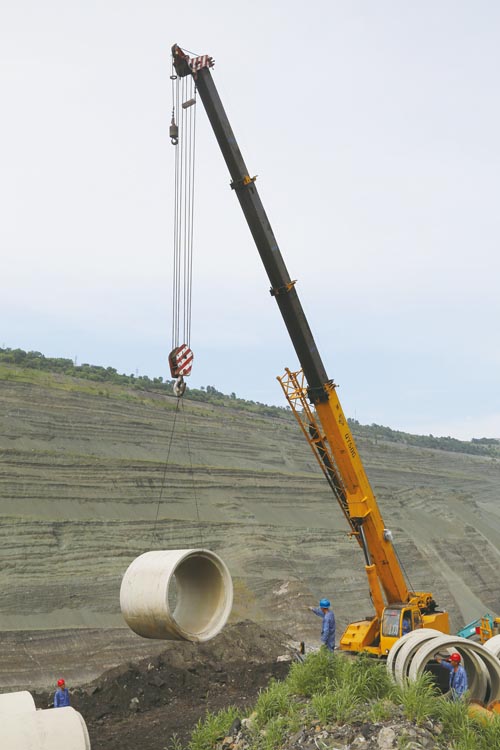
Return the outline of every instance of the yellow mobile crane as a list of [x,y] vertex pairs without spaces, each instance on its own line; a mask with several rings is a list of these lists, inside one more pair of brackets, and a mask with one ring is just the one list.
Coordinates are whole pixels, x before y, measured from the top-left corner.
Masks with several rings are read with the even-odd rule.
[[375,616],[349,624],[340,641],[341,649],[354,652],[364,651],[384,656],[407,628],[431,627],[449,634],[448,614],[437,609],[432,593],[410,591],[407,585],[393,545],[390,531],[386,528],[360,458],[353,436],[338,399],[334,382],[328,377],[315,343],[295,288],[296,283],[289,275],[257,190],[254,177],[250,177],[217,91],[210,71],[214,60],[209,56],[191,57],[175,44],[172,48],[173,63],[177,77],[192,76],[231,176],[231,187],[237,196],[269,278],[271,286],[270,292],[277,302],[301,366],[298,372],[286,371],[283,377],[278,378],[292,409],[363,552],[371,597],[375,610]]

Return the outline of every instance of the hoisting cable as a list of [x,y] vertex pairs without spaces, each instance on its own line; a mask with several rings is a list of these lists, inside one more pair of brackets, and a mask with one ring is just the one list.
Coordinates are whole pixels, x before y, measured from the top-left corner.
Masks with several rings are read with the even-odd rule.
[[[155,536],[166,479],[172,445],[182,396],[187,388],[183,378],[191,373],[193,355],[190,347],[191,329],[193,255],[194,223],[194,197],[196,114],[196,98],[195,85],[191,76],[179,78],[172,63],[171,79],[172,99],[172,113],[169,133],[171,142],[175,148],[174,167],[172,312],[172,350],[169,356],[169,364],[172,377],[176,378],[173,389],[177,399],[167,455],[164,468],[153,531]],[[186,414],[184,412],[185,432],[196,512],[196,517],[202,547],[203,537],[194,477],[194,472],[187,428]]]
[[415,590],[411,583],[411,582],[405,568],[402,560],[399,555],[397,550],[393,542],[392,541],[392,546],[396,555],[397,559],[405,577],[408,583],[410,592],[414,594]]
[[172,350],[169,356],[171,376],[177,379],[174,385],[175,396],[181,397],[185,391],[184,377],[190,374],[194,357],[190,348],[191,330],[194,222],[195,154],[196,118],[196,91],[192,76],[178,78],[172,65],[172,119],[170,129],[171,142],[175,146],[174,213],[172,311]]
[[153,529],[153,538],[156,536],[157,539],[156,529],[159,515],[160,505],[162,501],[163,494],[168,466],[169,466],[169,461],[170,453],[173,441],[178,411],[179,411],[179,405],[180,401],[177,399],[173,423],[169,441],[167,454],[164,466],[163,474],[160,488],[160,492],[156,510],[156,515],[154,524]]
[[[204,547],[203,531],[200,517],[198,501],[195,482],[194,469],[188,431],[186,415],[184,408],[184,402],[182,402],[182,410],[184,418],[185,435],[189,461],[190,470],[192,482],[193,494],[196,512],[196,516],[200,538],[200,543],[201,547]],[[180,398],[178,402],[179,404]]]

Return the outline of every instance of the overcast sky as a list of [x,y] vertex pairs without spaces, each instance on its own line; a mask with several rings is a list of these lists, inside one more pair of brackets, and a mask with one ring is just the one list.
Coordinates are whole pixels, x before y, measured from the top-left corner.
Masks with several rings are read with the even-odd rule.
[[[157,2],[117,0],[0,0],[0,176],[1,322],[0,345],[117,368],[121,372],[169,376],[167,357],[171,347],[171,312],[174,152],[168,134],[171,109],[170,45],[215,57],[214,78],[251,174],[258,174],[258,188],[329,375],[340,385],[339,395],[347,416],[417,433],[463,437],[500,436],[499,270],[500,106],[497,86],[500,67],[500,3],[492,1],[401,0],[300,2],[291,0]],[[261,263],[229,181],[228,174],[200,101],[198,105],[192,348],[196,356],[190,385],[213,385],[224,392],[267,403],[284,404],[276,375],[298,364]]]

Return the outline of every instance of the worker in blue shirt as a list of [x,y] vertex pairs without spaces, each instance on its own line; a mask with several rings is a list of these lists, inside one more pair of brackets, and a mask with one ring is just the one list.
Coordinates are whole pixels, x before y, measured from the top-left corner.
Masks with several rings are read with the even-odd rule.
[[406,617],[403,617],[402,626],[402,635],[409,633],[412,629],[411,625],[411,621],[408,616],[404,616]]
[[444,660],[441,656],[436,656],[436,660],[440,666],[448,670],[450,674],[449,682],[450,696],[452,700],[459,700],[468,688],[468,683],[466,671],[461,664],[461,657],[459,653],[455,652],[450,655],[449,660]]
[[61,707],[70,706],[70,701],[69,692],[65,685],[65,680],[60,678],[57,682],[57,689],[54,695],[54,708]]
[[319,607],[308,607],[308,609],[318,616],[322,617],[323,621],[321,635],[321,642],[328,650],[333,652],[335,647],[335,617],[333,612],[330,608],[331,604],[329,600],[324,598],[319,601]]

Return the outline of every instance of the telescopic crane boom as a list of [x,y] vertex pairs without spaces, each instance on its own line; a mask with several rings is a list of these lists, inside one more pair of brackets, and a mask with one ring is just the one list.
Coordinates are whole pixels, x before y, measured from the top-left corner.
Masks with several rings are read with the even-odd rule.
[[295,373],[288,371],[279,381],[297,417],[297,400],[302,404],[301,426],[364,553],[371,596],[376,612],[374,617],[349,625],[339,643],[344,650],[359,651],[363,650],[379,654],[387,653],[393,643],[401,634],[404,620],[410,619],[412,629],[425,626],[449,632],[447,613],[437,611],[433,596],[430,592],[409,591],[392,542],[392,536],[386,528],[357,450],[355,441],[338,399],[334,382],[329,378],[315,343],[295,287],[296,281],[290,277],[257,190],[254,177],[250,177],[211,75],[213,59],[207,55],[191,58],[176,44],[172,48],[173,63],[178,76],[192,76],[231,176],[231,187],[236,194],[270,281],[270,293],[276,300],[302,369]]

